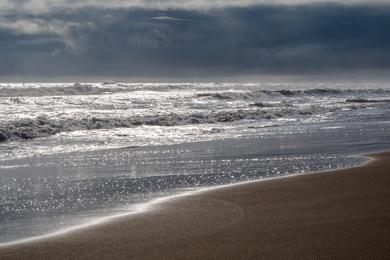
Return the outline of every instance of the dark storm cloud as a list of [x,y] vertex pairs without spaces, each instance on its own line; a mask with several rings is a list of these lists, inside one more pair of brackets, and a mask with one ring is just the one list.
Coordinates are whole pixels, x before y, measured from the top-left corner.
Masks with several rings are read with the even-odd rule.
[[95,76],[181,76],[263,74],[275,73],[282,74],[331,72],[343,70],[389,68],[390,64],[390,7],[385,5],[304,4],[291,6],[252,5],[243,7],[230,7],[205,10],[122,8],[111,9],[99,8],[57,9],[50,12],[33,14],[9,12],[0,18],[0,75],[49,75],[64,76],[68,75]]

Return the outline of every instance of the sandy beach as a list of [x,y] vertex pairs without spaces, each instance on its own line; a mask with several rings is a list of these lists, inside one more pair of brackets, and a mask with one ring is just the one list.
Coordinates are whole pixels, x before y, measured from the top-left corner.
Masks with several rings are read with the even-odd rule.
[[362,167],[251,183],[227,187],[176,199],[159,205],[145,213],[116,219],[112,222],[87,228],[47,239],[0,248],[0,259],[208,259],[390,259],[390,153],[372,155],[376,158]]

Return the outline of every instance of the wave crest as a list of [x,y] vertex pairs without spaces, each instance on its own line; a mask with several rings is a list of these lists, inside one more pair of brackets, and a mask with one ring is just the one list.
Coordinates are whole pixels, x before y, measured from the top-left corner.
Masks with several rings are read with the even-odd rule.
[[174,126],[196,124],[202,124],[224,122],[232,122],[246,119],[247,120],[272,119],[291,116],[310,115],[316,112],[315,108],[308,109],[286,108],[276,109],[272,111],[257,108],[255,109],[252,108],[248,109],[226,110],[220,111],[202,112],[187,114],[177,114],[173,113],[167,114],[160,114],[145,116],[119,117],[104,117],[88,116],[78,119],[73,119],[69,118],[65,120],[52,119],[47,116],[43,115],[33,119],[22,119],[17,121],[9,122],[0,126],[0,141],[23,139],[25,140],[42,137],[47,137],[62,132],[67,132],[79,130],[109,129],[118,128],[128,128],[142,125],[159,126]]

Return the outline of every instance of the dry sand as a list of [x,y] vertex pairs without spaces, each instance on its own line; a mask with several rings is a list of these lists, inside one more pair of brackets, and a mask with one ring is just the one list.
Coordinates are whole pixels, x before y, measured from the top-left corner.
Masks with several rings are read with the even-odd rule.
[[95,226],[53,238],[1,248],[0,259],[207,259],[382,259],[390,259],[390,152],[374,156],[379,159],[357,168],[258,182],[228,187],[177,199],[160,205],[153,210],[139,215],[120,218],[109,223]]

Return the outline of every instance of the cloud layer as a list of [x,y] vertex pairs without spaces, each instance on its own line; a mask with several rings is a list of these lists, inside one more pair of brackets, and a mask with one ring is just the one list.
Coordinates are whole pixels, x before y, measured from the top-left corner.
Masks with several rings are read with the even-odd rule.
[[325,2],[329,3],[344,4],[348,5],[353,4],[385,4],[389,2],[388,0],[326,0],[328,1],[320,0],[212,0],[182,0],[180,1],[174,0],[100,0],[26,0],[0,0],[0,10],[6,11],[7,10],[21,10],[31,12],[44,12],[51,11],[54,9],[76,9],[85,7],[104,8],[108,8],[112,9],[119,8],[131,8],[154,9],[164,10],[169,9],[202,10],[206,10],[212,8],[244,7],[258,5],[295,5],[321,3]]
[[[84,8],[76,1],[0,1],[0,6],[7,6],[7,12],[0,16],[0,75],[67,76],[188,76],[209,76],[255,74],[292,74],[332,72],[359,69],[381,69],[390,67],[390,37],[388,33],[390,26],[390,9],[387,5],[337,4],[264,5],[253,5],[254,1],[214,1],[215,9],[197,9],[193,6],[206,6],[206,0],[183,1],[181,5],[194,8],[165,9],[177,1],[110,1],[110,8],[104,7],[106,1],[83,1]],[[128,8],[129,3],[138,6],[152,6],[165,5],[158,8]],[[34,5],[35,11],[24,11],[28,5]],[[50,6],[52,11],[37,12]],[[346,3],[356,3],[361,1],[342,1]]]

